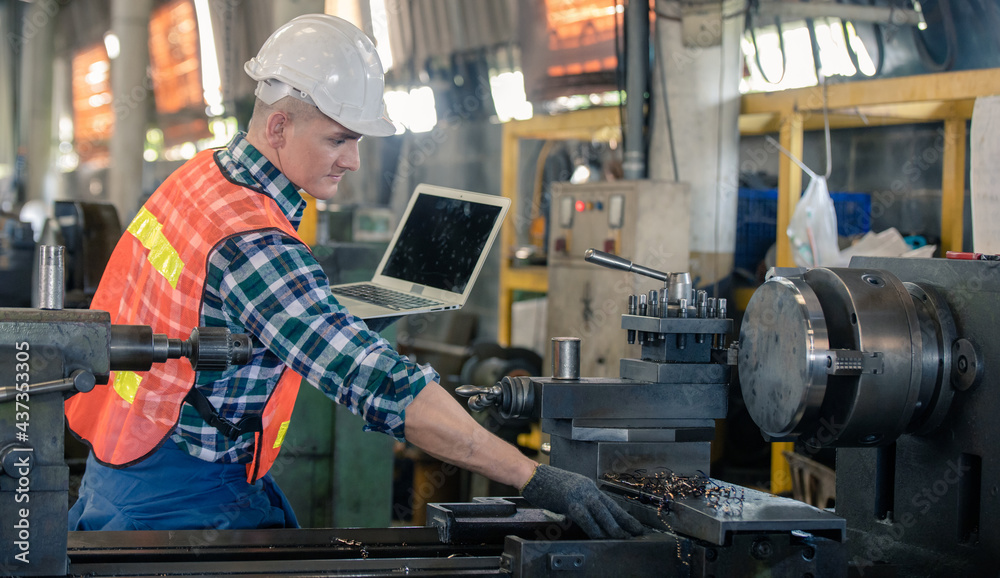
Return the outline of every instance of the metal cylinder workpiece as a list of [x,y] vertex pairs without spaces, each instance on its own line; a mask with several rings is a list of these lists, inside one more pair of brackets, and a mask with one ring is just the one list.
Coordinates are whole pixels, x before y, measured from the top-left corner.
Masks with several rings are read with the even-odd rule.
[[65,284],[64,269],[64,246],[40,245],[38,253],[38,308],[49,310],[62,310],[64,305]]
[[554,337],[552,340],[552,361],[553,377],[556,379],[572,380],[579,379],[580,373],[580,353],[581,339],[574,337]]
[[692,282],[690,273],[686,272],[671,273],[668,284],[669,287],[666,300],[671,303],[677,303],[681,298],[691,300]]

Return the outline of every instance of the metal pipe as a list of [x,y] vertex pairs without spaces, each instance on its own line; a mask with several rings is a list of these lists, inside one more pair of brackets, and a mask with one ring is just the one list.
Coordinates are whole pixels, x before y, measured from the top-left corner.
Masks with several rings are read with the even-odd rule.
[[574,337],[554,337],[552,340],[552,351],[553,377],[556,379],[572,380],[579,379],[580,363],[580,351],[581,339]]
[[756,17],[762,22],[772,22],[774,18],[778,17],[785,21],[834,17],[845,20],[902,26],[906,25],[915,26],[920,24],[923,19],[922,14],[914,10],[891,7],[850,5],[830,2],[789,2],[778,0],[761,0]]
[[625,179],[637,180],[646,178],[645,121],[644,111],[649,59],[649,0],[631,0],[625,5],[626,55],[626,129],[624,141],[623,171]]
[[685,299],[689,300],[691,298],[692,282],[690,273],[685,272],[679,273],[671,273],[669,279],[669,290],[667,300],[671,303],[676,303],[681,299]]
[[631,272],[663,281],[667,281],[672,274],[651,269],[634,263],[628,260],[618,256],[591,248],[584,252],[584,260],[591,263],[609,268]]
[[38,308],[49,310],[62,310],[64,303],[65,285],[64,268],[64,246],[40,245],[38,255]]

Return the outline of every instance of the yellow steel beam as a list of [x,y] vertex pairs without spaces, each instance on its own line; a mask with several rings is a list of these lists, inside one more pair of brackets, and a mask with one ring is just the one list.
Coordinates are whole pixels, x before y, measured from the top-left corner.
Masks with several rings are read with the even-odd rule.
[[[913,124],[927,122],[938,122],[951,118],[972,118],[972,110],[975,100],[958,100],[951,102],[936,101],[924,103],[920,102],[860,107],[849,109],[831,110],[829,116],[830,128],[859,128],[873,126],[887,126],[901,124]],[[770,112],[759,112],[750,114],[741,114],[739,120],[740,135],[748,136],[777,133],[781,128],[781,114]],[[823,130],[823,114],[809,114],[803,115],[802,126],[803,130]]]
[[[1000,70],[996,68],[884,79],[867,80],[827,85],[826,106],[830,109],[838,109],[877,105],[934,101],[966,100],[1000,93]],[[794,110],[806,113],[822,110],[824,105],[823,88],[818,86],[806,88],[744,95],[741,100],[741,114],[772,113],[781,113]]]
[[[786,233],[787,228],[802,191],[802,171],[787,155],[782,154],[779,159],[778,190],[777,235],[776,241],[777,245],[776,265],[780,267],[789,267],[794,266],[791,245]],[[780,129],[779,138],[780,144],[796,158],[801,159],[803,154],[803,116],[799,113],[792,113],[784,117]]]
[[[828,118],[832,129],[855,128],[909,124],[927,122],[940,122],[941,119],[934,118],[881,116],[877,115],[860,115],[856,113],[831,113]],[[749,136],[779,133],[782,120],[782,116],[778,114],[764,113],[739,116],[739,131],[742,136]],[[807,131],[821,130],[825,127],[822,115],[811,115],[803,118],[803,128]]]
[[[831,110],[828,116],[830,125],[833,129],[936,122],[951,118],[971,118],[974,99],[957,101],[936,101],[924,103],[911,103],[857,107],[846,109]],[[740,114],[739,119],[739,131],[742,136],[779,133],[782,114],[769,112]],[[822,114],[809,114],[803,116],[803,127],[805,131],[820,130],[825,126]]]
[[782,452],[794,452],[794,442],[773,442],[771,445],[771,471],[770,492],[777,495],[791,492],[793,487],[790,466]]
[[[885,117],[913,123],[924,122],[934,122],[952,118],[971,118],[975,99],[971,98],[961,100],[917,102],[863,106],[854,107],[853,111],[854,115],[869,117]],[[847,113],[853,109],[840,109],[839,112]]]
[[967,122],[964,117],[945,120],[942,191],[941,251],[963,251],[963,227],[966,160]]
[[778,131],[781,116],[776,113],[764,112],[765,113],[743,114],[739,115],[738,120],[739,133],[742,135],[756,135],[772,133]]
[[504,135],[509,135],[516,138],[531,138],[555,140],[580,139],[591,140],[595,134],[606,128],[616,130],[620,128],[620,112],[618,107],[599,107],[555,115],[541,115],[522,121],[511,121],[504,125]]
[[508,273],[508,281],[519,290],[533,292],[546,292],[548,288],[547,283],[547,268],[543,266],[531,266],[527,267],[512,268]]
[[517,194],[519,143],[517,133],[511,129],[512,122],[503,126],[501,160],[501,195],[512,199],[512,209],[502,227],[501,236],[501,261],[499,275],[498,324],[498,342],[504,346],[509,346],[511,338],[511,310],[512,304],[511,261],[513,257],[513,248],[516,236],[516,221],[521,215]]

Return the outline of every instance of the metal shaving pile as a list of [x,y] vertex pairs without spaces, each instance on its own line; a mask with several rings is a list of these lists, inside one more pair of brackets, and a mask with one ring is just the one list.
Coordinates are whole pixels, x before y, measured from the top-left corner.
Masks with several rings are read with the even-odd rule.
[[652,498],[658,501],[659,508],[658,512],[661,516],[665,512],[669,514],[671,505],[676,499],[691,498],[703,498],[707,505],[727,515],[741,515],[744,499],[744,489],[723,485],[705,476],[680,476],[668,470],[658,471],[651,475],[645,470],[637,470],[631,473],[612,473],[604,475],[604,479],[640,492],[643,498]]

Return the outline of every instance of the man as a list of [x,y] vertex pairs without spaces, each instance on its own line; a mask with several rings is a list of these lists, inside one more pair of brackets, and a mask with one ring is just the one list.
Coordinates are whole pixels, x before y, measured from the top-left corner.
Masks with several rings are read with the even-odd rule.
[[193,371],[186,362],[170,362],[143,373],[117,371],[109,385],[68,399],[65,412],[72,431],[92,447],[79,499],[70,512],[70,529],[148,529],[297,527],[293,512],[267,472],[281,447],[301,377],[366,420],[366,428],[407,440],[433,456],[518,488],[537,506],[567,514],[594,537],[624,537],[642,532],[642,526],[618,507],[587,478],[536,463],[481,427],[438,383],[438,376],[430,367],[414,365],[340,305],[331,294],[326,276],[296,233],[304,205],[299,188],[324,201],[334,198],[342,176],[359,168],[358,142],[363,135],[388,136],[395,129],[384,113],[382,68],[370,39],[349,23],[331,16],[307,14],[279,28],[244,69],[258,82],[257,100],[247,135],[237,135],[225,150],[202,152],[175,172],[144,205],[117,246],[93,302],[93,308],[109,310],[114,323],[151,325],[155,332],[183,338],[196,326],[220,326],[254,337],[251,363],[222,372]]

